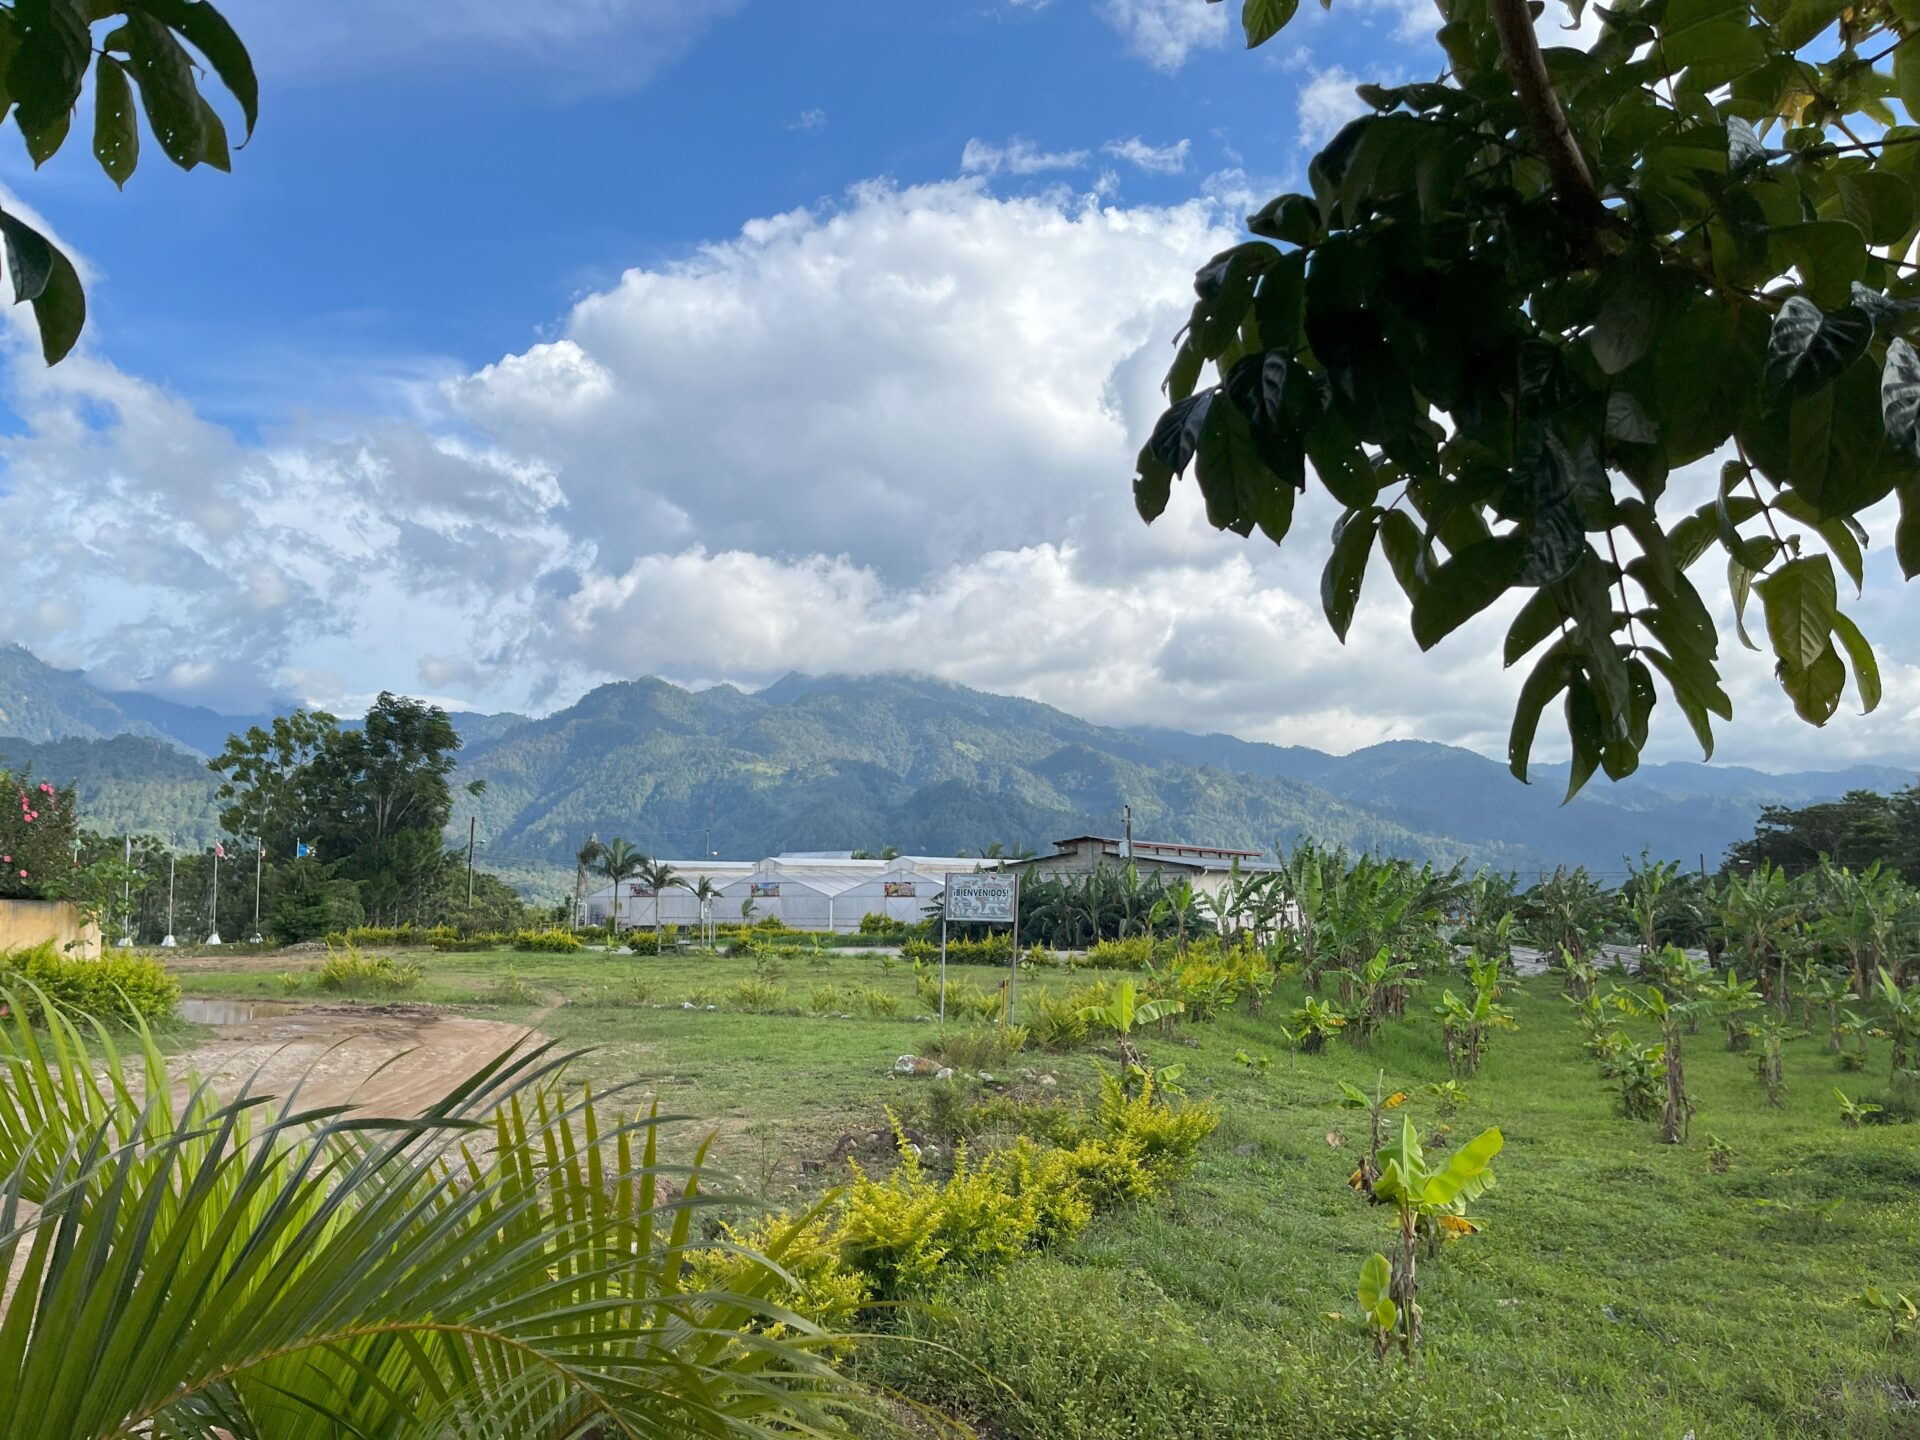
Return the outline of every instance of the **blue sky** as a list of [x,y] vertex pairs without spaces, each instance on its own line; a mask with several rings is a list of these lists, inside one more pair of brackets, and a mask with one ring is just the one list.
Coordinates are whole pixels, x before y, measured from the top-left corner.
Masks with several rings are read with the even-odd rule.
[[[1413,0],[1305,7],[1287,34],[1253,55],[1240,48],[1236,7],[1193,0],[981,0],[954,6],[707,0],[441,0],[438,4],[228,2],[262,74],[261,126],[230,174],[176,172],[148,139],[138,174],[117,194],[78,142],[37,174],[10,141],[0,145],[0,184],[48,220],[90,274],[91,326],[79,352],[51,373],[39,366],[16,315],[0,356],[0,526],[26,558],[0,599],[0,634],[102,679],[232,710],[280,695],[348,707],[390,687],[473,708],[549,709],[612,677],[763,683],[788,670],[917,669],[1044,700],[1104,722],[1168,724],[1336,749],[1413,736],[1502,751],[1516,678],[1497,668],[1498,614],[1423,659],[1390,595],[1370,593],[1344,650],[1326,632],[1315,597],[1332,510],[1307,504],[1285,553],[1209,530],[1188,487],[1150,531],[1133,516],[1126,486],[1196,267],[1355,110],[1354,80],[1433,74],[1432,9]],[[1832,757],[1912,762],[1920,702],[1920,608],[1879,557],[1860,614],[1883,646],[1889,696],[1876,716],[1836,718],[1825,737]],[[1732,656],[1729,679],[1742,713],[1720,758],[1803,767],[1807,742],[1758,657]],[[1659,728],[1658,756],[1695,754],[1677,718]]]

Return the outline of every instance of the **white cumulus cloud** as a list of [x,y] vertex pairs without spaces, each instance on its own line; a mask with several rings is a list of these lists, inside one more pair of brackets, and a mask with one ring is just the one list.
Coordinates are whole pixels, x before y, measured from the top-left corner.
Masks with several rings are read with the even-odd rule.
[[1104,153],[1125,161],[1140,169],[1156,174],[1177,174],[1185,169],[1191,151],[1191,142],[1186,137],[1166,146],[1154,146],[1137,136],[1126,139],[1110,141],[1102,147]]

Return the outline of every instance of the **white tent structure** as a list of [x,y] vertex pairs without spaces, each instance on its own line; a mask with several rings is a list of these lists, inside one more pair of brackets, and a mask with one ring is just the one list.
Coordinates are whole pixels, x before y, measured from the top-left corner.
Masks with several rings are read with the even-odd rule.
[[[946,874],[993,867],[997,862],[961,857],[903,856],[888,860],[855,860],[849,852],[794,852],[751,862],[669,862],[688,887],[707,876],[721,892],[709,914],[717,922],[740,921],[743,905],[750,905],[753,919],[775,917],[791,928],[853,932],[869,914],[911,923],[920,920],[943,893]],[[652,928],[656,922],[696,929],[701,921],[700,907],[691,890],[678,884],[657,897],[640,881],[622,881],[619,922],[621,928]],[[612,887],[605,884],[585,897],[579,918],[584,925],[605,925],[612,917]]]

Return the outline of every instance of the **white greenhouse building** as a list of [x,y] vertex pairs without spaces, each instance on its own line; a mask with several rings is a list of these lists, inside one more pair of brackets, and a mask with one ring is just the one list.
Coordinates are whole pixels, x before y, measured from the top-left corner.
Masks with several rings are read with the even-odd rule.
[[[701,903],[690,888],[705,876],[719,892],[706,917],[717,923],[740,922],[745,906],[753,919],[776,917],[791,929],[854,932],[868,914],[911,923],[921,920],[943,894],[946,875],[997,867],[999,862],[960,857],[902,856],[889,860],[854,859],[849,852],[800,852],[783,854],[756,861],[670,862],[680,881],[658,896],[642,880],[621,881],[618,922],[621,929],[652,928],[656,922],[692,930],[702,923]],[[584,897],[579,920],[589,926],[607,925],[613,914],[613,886],[604,884]]]

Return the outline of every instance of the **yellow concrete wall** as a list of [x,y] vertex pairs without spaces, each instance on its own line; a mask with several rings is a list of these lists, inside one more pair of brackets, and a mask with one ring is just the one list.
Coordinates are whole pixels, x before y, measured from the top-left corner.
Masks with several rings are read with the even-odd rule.
[[0,952],[34,946],[51,939],[64,955],[81,958],[98,958],[102,952],[102,936],[97,924],[90,922],[83,923],[78,909],[69,902],[0,899]]

